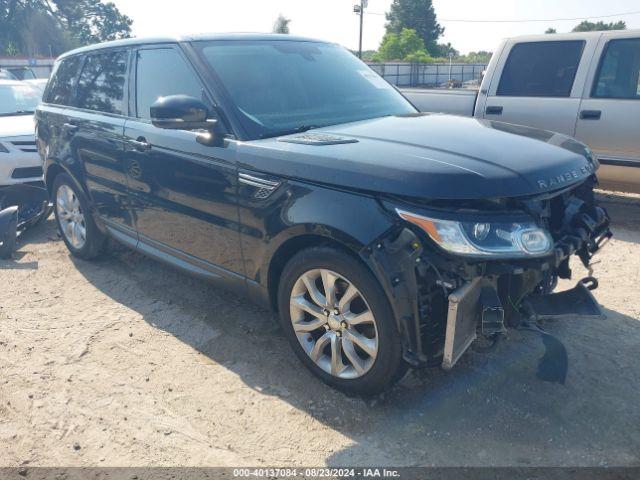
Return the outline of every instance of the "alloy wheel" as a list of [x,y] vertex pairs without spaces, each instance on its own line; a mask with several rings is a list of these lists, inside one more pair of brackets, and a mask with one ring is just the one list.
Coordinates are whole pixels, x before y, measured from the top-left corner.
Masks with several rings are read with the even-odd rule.
[[318,367],[335,377],[347,379],[357,378],[367,373],[374,363],[378,352],[378,332],[374,315],[362,293],[345,277],[327,269],[315,269],[306,272],[298,278],[293,287],[290,298],[290,317],[296,337],[307,354]]
[[62,233],[70,245],[79,250],[83,247],[86,241],[86,224],[84,215],[78,198],[72,188],[64,184],[57,190],[56,199],[56,208]]

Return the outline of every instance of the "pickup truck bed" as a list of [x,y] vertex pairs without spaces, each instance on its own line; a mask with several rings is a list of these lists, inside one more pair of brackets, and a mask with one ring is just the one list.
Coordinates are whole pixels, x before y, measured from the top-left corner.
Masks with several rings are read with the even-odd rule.
[[478,93],[478,89],[431,89],[409,88],[401,88],[401,93],[412,102],[415,107],[422,111],[440,112],[468,116],[473,116],[476,101]]

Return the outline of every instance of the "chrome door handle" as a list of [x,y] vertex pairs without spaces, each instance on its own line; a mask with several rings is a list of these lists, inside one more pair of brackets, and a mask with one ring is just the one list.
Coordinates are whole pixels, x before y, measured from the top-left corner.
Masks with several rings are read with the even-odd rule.
[[149,151],[152,147],[152,145],[146,141],[147,140],[142,137],[137,138],[139,139],[129,141],[130,145],[136,149],[137,150],[142,152]]
[[65,131],[71,133],[77,131],[79,128],[79,126],[75,124],[71,123],[64,123],[64,125],[63,126]]

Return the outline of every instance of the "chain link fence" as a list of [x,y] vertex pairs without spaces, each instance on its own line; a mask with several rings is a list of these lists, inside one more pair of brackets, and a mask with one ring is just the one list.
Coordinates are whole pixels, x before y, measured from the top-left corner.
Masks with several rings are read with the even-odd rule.
[[389,82],[399,87],[436,87],[452,85],[462,87],[465,83],[473,85],[475,80],[479,85],[482,74],[487,69],[487,64],[447,63],[421,63],[392,62],[388,63],[369,63],[369,66]]

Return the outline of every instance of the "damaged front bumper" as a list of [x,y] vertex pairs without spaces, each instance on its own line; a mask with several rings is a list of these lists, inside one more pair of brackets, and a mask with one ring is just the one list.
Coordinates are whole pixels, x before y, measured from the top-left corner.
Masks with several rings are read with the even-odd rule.
[[[412,366],[440,366],[449,370],[479,335],[493,338],[522,323],[553,318],[584,317],[600,317],[602,312],[589,291],[597,287],[597,281],[592,276],[591,259],[611,236],[609,217],[604,209],[596,205],[593,196],[593,184],[586,182],[582,186],[553,195],[523,200],[519,206],[544,224],[553,237],[554,245],[550,254],[536,258],[498,259],[473,259],[447,254],[434,246],[422,232],[403,223],[370,246],[363,255],[382,283],[390,299],[403,343],[405,360]],[[590,273],[570,291],[552,294],[559,278],[571,278],[570,259],[575,253]]]

